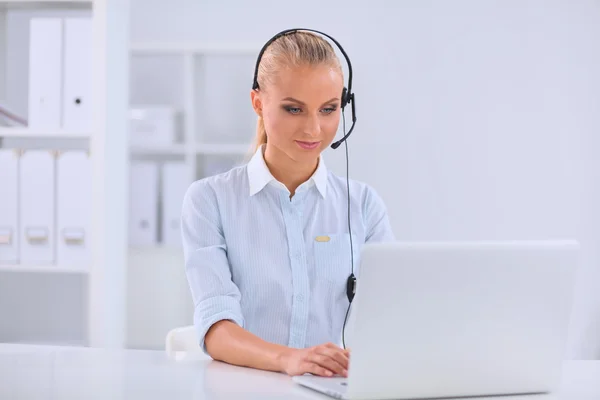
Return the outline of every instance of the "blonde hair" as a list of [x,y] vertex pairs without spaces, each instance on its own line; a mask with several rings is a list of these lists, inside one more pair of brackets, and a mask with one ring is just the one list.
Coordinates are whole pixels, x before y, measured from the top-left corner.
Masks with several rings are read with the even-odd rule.
[[[300,31],[286,34],[272,42],[262,55],[258,69],[257,80],[262,91],[267,85],[272,83],[279,68],[283,66],[290,67],[294,67],[306,65],[320,65],[324,64],[334,66],[343,76],[343,73],[340,62],[331,44],[320,36],[310,32]],[[255,153],[261,145],[266,144],[267,140],[267,133],[265,127],[263,118],[258,115],[256,129],[256,134],[251,153]]]

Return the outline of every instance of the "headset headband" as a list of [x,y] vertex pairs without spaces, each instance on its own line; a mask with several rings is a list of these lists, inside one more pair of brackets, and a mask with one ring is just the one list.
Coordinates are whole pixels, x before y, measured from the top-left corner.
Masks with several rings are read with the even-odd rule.
[[348,75],[347,96],[348,100],[352,98],[352,67],[351,62],[348,56],[343,48],[338,41],[329,35],[319,31],[311,29],[297,28],[293,29],[288,29],[278,33],[269,40],[262,48],[258,56],[255,68],[253,83],[252,89],[258,89],[259,85],[257,80],[258,78],[258,71],[260,62],[264,53],[270,44],[282,36],[300,31],[308,31],[320,34],[330,39],[339,49],[343,55],[347,63],[348,67]]

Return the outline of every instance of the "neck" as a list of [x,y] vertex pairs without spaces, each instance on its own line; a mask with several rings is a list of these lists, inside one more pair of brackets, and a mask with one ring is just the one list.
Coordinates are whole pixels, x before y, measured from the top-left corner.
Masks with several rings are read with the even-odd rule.
[[290,192],[290,198],[293,196],[298,186],[308,180],[314,173],[318,165],[318,159],[309,164],[305,163],[300,163],[290,158],[284,153],[273,146],[265,145],[264,157],[265,162],[274,178],[285,185]]

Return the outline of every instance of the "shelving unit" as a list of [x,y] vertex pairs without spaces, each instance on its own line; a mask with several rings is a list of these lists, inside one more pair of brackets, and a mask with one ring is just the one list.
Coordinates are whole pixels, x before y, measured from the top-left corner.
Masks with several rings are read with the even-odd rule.
[[[260,45],[223,43],[181,43],[137,42],[129,45],[130,67],[130,106],[135,108],[154,107],[167,107],[176,111],[178,129],[171,143],[154,143],[135,140],[129,147],[130,160],[152,161],[160,168],[165,162],[176,162],[184,164],[187,185],[195,180],[224,171],[246,160],[254,134],[256,118],[250,104],[250,95],[253,67]],[[160,234],[153,250],[164,248]],[[159,177],[159,199],[163,196],[163,180]],[[233,56],[238,62],[230,62]],[[239,109],[244,109],[246,113],[240,113]],[[244,75],[249,79],[239,79]],[[164,205],[159,201],[158,208]]]
[[165,106],[175,108],[183,118],[180,125],[181,131],[177,135],[180,140],[167,145],[131,145],[130,157],[154,160],[159,164],[165,160],[177,160],[185,163],[190,184],[195,180],[224,171],[247,160],[254,135],[256,117],[250,105],[250,93],[254,63],[262,44],[218,43],[186,43],[139,42],[130,44],[131,105]]
[[[97,347],[122,347],[125,343],[125,287],[127,248],[119,234],[127,206],[126,185],[123,175],[127,168],[127,158],[121,151],[126,145],[126,116],[127,104],[121,100],[127,98],[128,12],[128,0],[0,0],[0,101],[17,107],[19,114],[24,113],[22,98],[11,98],[17,91],[20,96],[27,93],[27,66],[27,50],[15,53],[15,48],[27,46],[28,28],[25,23],[31,16],[72,17],[91,17],[93,27],[93,67],[92,85],[93,120],[90,131],[79,131],[22,127],[0,127],[0,148],[19,150],[33,148],[52,150],[85,149],[90,155],[93,191],[91,202],[91,255],[89,263],[68,264],[59,262],[49,263],[0,263],[0,341],[74,344]],[[124,28],[108,35],[109,28],[116,25]]]
[[[135,70],[135,60],[140,60],[140,70],[149,70],[141,64],[144,60],[157,66],[154,72],[163,67],[166,74],[175,80],[179,80],[179,84],[173,84],[173,80],[168,81],[169,89],[162,86],[156,89],[156,93],[149,94],[147,85],[152,85],[149,76],[140,79],[140,86],[145,85],[141,91],[136,89],[134,80],[131,90],[134,105],[139,92],[139,102],[145,103],[174,106],[184,114],[183,142],[162,147],[164,155],[178,154],[192,156],[200,154],[209,154],[246,155],[249,150],[255,126],[255,117],[250,109],[250,99],[249,95],[255,58],[262,45],[258,44],[222,43],[180,43],[139,42],[130,44],[130,54],[132,62],[132,77],[139,74]],[[232,135],[225,137],[223,141],[219,141],[209,135],[211,127],[204,126],[201,109],[211,104],[200,97],[206,87],[201,81],[203,72],[213,73],[219,66],[213,67],[211,71],[205,71],[205,61],[221,57],[240,57],[247,62],[238,71],[245,75],[242,79],[225,89],[234,89],[233,104],[240,104],[239,99],[246,108],[247,123],[239,134],[240,140],[231,142]],[[161,147],[149,149],[151,154],[159,154]],[[132,147],[132,151],[136,153],[145,152],[137,147]],[[212,81],[207,83],[216,85],[229,83]],[[244,86],[236,85],[239,81],[245,81]],[[238,91],[242,87],[248,88],[245,92]],[[220,96],[222,102],[226,96]],[[215,88],[208,86],[209,91]],[[229,96],[227,102],[233,99]]]
[[[184,179],[188,186],[195,180],[222,172],[246,161],[256,129],[256,117],[250,103],[250,94],[255,58],[263,44],[215,43],[132,43],[129,48],[131,85],[130,90],[130,105],[136,108],[162,106],[176,110],[178,131],[172,143],[153,145],[137,139],[129,150],[130,160],[151,161],[160,168],[168,163],[178,164]],[[130,300],[127,312],[133,322],[130,327],[129,339],[132,346],[160,348],[164,345],[164,338],[169,329],[192,324],[193,304],[186,279],[182,249],[171,242],[167,244],[162,234],[168,221],[159,219],[161,235],[156,243],[130,243],[128,274]],[[159,215],[173,215],[172,208],[165,206],[179,195],[183,201],[183,193],[168,188],[163,175],[158,179]],[[140,300],[140,293],[156,293],[156,298]],[[132,187],[144,185],[132,180]]]
[[[127,239],[127,210],[129,206],[127,164],[137,158],[151,159],[159,163],[170,159],[184,162],[190,184],[194,180],[223,171],[243,161],[247,157],[254,134],[256,118],[251,108],[249,95],[255,58],[260,44],[196,43],[134,43],[128,46],[127,29],[118,30],[124,36],[106,35],[111,25],[128,26],[127,0],[62,0],[48,1],[0,0],[0,100],[5,100],[7,91],[7,17],[11,11],[48,10],[55,17],[60,9],[70,13],[74,10],[91,13],[94,26],[94,129],[89,132],[35,129],[24,127],[0,127],[0,148],[87,149],[91,155],[93,173],[92,226],[92,260],[89,265],[33,264],[9,264],[0,262],[0,340],[57,343],[79,343],[86,346],[119,347],[126,345],[127,316],[138,313],[126,297],[144,287],[146,280],[136,279],[136,274],[155,273],[154,282],[171,281],[160,288],[183,287],[184,276],[159,268],[170,262],[180,264],[179,251],[163,244],[144,248],[130,246]],[[139,104],[174,106],[183,116],[179,141],[167,145],[128,145],[127,108]],[[21,316],[14,315],[15,309],[31,320],[45,323],[23,322]],[[160,264],[148,266],[143,263],[160,258]],[[153,314],[152,326],[160,323]]]

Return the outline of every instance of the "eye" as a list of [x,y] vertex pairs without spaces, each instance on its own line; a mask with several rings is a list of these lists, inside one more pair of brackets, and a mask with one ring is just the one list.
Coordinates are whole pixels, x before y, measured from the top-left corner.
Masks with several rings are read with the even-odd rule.
[[322,110],[327,114],[328,114],[332,113],[336,111],[337,107],[329,107]]
[[292,114],[298,114],[300,112],[300,108],[289,106],[284,106],[284,109],[288,112]]

